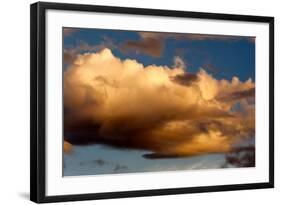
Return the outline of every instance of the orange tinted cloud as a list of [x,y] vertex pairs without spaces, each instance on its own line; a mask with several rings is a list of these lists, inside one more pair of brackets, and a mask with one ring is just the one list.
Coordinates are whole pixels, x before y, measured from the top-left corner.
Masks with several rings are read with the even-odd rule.
[[[151,65],[146,67],[132,59],[121,60],[113,55],[109,49],[105,49],[97,53],[90,53],[79,55],[64,74],[64,100],[65,118],[64,122],[66,138],[72,144],[100,143],[121,148],[138,149],[148,150],[148,154],[143,156],[149,158],[190,156],[211,153],[222,153],[229,152],[234,144],[247,137],[254,136],[255,124],[255,107],[253,91],[255,85],[250,79],[243,83],[235,76],[231,81],[223,80],[217,80],[203,69],[193,74],[186,72],[182,63],[176,63],[173,68]],[[241,109],[234,109],[238,103]]]
[[64,142],[63,146],[64,152],[64,153],[68,154],[72,152],[72,146],[69,142],[65,141]]
[[65,36],[69,36],[74,33],[80,30],[77,28],[63,28],[63,35]]

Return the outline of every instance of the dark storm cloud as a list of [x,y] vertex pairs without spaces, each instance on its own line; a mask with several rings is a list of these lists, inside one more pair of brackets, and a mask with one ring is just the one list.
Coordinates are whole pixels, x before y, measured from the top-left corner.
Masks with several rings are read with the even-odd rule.
[[150,153],[148,154],[144,154],[143,157],[147,159],[163,159],[176,158],[180,158],[184,156],[179,155],[171,155],[167,154],[155,153]]
[[63,28],[63,33],[64,37],[72,35],[74,33],[79,31],[81,29],[75,28]]
[[156,57],[160,57],[162,54],[164,47],[164,42],[162,39],[155,37],[146,37],[136,41],[127,41],[121,46],[121,50],[125,51],[131,51],[142,52],[142,53]]
[[97,52],[103,49],[108,48],[113,49],[117,48],[117,46],[115,42],[110,38],[107,36],[103,36],[101,42],[98,44],[91,44],[81,41],[79,42],[77,46],[64,49],[63,56],[64,64],[68,64],[68,65],[72,64],[77,57],[77,55],[82,53],[89,52]]
[[113,169],[114,173],[115,172],[125,171],[129,169],[128,168],[126,165],[116,164]]
[[173,81],[180,84],[185,86],[189,86],[193,83],[199,80],[196,74],[190,73],[183,73],[185,74],[177,75],[176,76],[172,78],[172,82]]
[[218,72],[222,70],[223,69],[219,68],[213,64],[209,62],[206,62],[202,64],[202,67],[207,71],[211,73],[220,73]]
[[236,36],[224,35],[218,35],[200,34],[184,34],[180,36],[179,37],[179,38],[192,41],[197,41],[210,40],[225,41],[229,41],[229,42],[241,40],[246,40],[250,42],[252,42],[253,37]]

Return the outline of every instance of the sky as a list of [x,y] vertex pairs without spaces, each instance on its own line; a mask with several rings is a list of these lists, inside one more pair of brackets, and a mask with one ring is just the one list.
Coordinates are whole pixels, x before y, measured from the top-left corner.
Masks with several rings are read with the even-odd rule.
[[63,28],[62,34],[63,38],[64,104],[64,176],[128,173],[135,172],[168,171],[255,166],[255,37],[243,36],[232,36],[201,34],[163,33],[140,31],[128,31],[97,29]]

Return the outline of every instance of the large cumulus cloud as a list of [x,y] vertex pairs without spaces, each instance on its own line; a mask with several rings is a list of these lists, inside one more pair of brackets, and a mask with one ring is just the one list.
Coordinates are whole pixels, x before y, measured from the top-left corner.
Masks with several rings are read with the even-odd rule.
[[234,145],[250,136],[254,136],[255,124],[255,106],[254,93],[255,85],[250,79],[243,83],[235,76],[231,81],[223,80],[218,80],[202,69],[197,73],[189,73],[178,63],[173,67],[150,65],[146,67],[132,59],[122,60],[114,56],[109,48],[98,52],[79,55],[68,69],[64,72],[64,124],[65,140],[73,144],[81,144],[100,143],[121,148],[147,150],[146,158],[180,157],[211,153],[228,153]]

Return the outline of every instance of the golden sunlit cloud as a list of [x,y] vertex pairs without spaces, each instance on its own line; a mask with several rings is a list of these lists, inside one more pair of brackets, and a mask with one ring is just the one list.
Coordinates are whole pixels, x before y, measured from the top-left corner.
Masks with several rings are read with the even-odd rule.
[[109,48],[96,53],[89,53],[78,55],[73,63],[64,73],[64,123],[65,139],[73,144],[81,144],[100,143],[121,148],[136,149],[142,149],[150,152],[143,156],[148,158],[177,157],[188,156],[212,153],[225,153],[230,151],[233,145],[246,138],[254,135],[255,129],[255,103],[254,99],[255,83],[250,79],[242,83],[235,75],[231,81],[216,79],[202,68],[198,73],[189,73],[184,68],[185,64],[179,58],[175,58],[175,67],[150,65],[145,67],[133,59],[122,60],[114,56]]
[[65,141],[64,141],[63,145],[64,153],[68,154],[72,152],[72,148],[73,149],[71,144],[69,142]]

